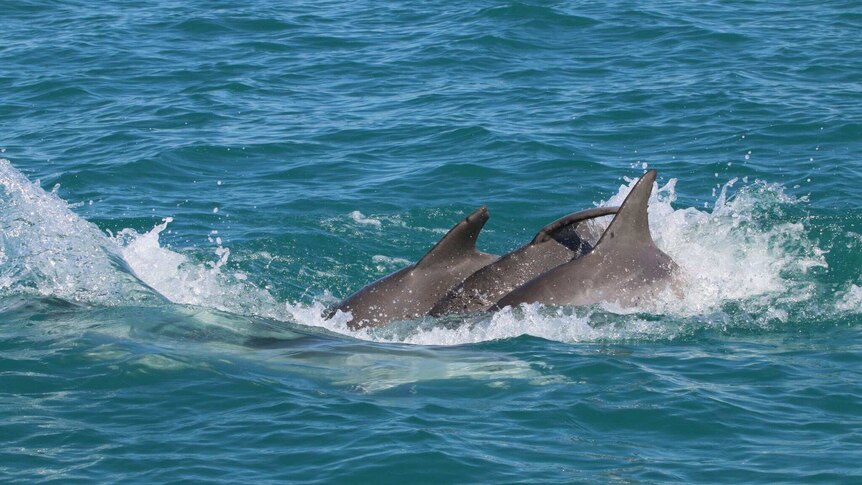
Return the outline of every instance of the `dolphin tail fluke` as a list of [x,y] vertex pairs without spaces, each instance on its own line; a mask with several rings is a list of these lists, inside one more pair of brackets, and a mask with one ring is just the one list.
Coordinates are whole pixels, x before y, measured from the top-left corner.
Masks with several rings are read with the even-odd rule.
[[532,245],[544,243],[552,239],[573,251],[579,256],[590,251],[601,235],[581,226],[582,222],[596,218],[616,214],[620,207],[600,207],[580,211],[563,217],[543,227],[536,235],[531,242]]
[[482,206],[476,210],[452,228],[416,265],[418,267],[429,266],[441,263],[449,263],[458,259],[477,255],[476,242],[479,234],[490,216],[486,207]]

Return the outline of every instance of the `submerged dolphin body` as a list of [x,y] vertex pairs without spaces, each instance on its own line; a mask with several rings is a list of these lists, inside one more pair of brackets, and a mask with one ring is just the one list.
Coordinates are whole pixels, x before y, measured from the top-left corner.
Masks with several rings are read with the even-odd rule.
[[496,261],[478,270],[446,294],[428,313],[432,316],[441,316],[449,314],[473,312],[487,310],[502,297],[531,279],[553,268],[590,252],[601,234],[594,234],[590,227],[580,223],[599,217],[616,214],[618,207],[603,207],[581,211],[562,218],[542,228],[536,235],[531,242],[503,256]]
[[524,303],[536,303],[566,305],[586,305],[604,301],[615,302],[625,306],[636,306],[642,301],[651,297],[666,287],[678,270],[676,263],[666,254],[656,247],[649,231],[647,205],[656,176],[655,170],[649,170],[634,186],[594,249],[586,255],[556,267],[532,279],[500,299],[492,309],[514,306]]
[[352,318],[347,324],[352,328],[374,327],[384,325],[392,321],[413,319],[426,315],[433,305],[445,295],[447,291],[479,269],[496,260],[497,256],[479,252],[475,246],[478,235],[490,216],[485,207],[481,207],[455,226],[418,262],[385,277],[363,288],[329,311],[325,318],[330,318],[338,311],[351,313]]

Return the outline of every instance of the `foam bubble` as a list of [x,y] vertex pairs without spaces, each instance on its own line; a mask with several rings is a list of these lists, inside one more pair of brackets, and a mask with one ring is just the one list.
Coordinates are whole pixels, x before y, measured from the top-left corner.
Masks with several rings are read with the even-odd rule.
[[862,313],[862,287],[854,284],[851,284],[846,291],[845,291],[840,295],[840,299],[836,302],[835,307],[839,312],[856,313]]
[[382,222],[379,219],[367,217],[359,211],[353,211],[349,214],[351,218],[354,222],[365,225],[370,225],[379,228],[382,226]]

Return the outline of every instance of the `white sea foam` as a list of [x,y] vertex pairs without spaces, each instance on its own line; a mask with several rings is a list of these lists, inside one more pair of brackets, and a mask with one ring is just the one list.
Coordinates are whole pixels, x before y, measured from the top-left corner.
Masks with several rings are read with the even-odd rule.
[[351,219],[355,222],[360,224],[373,226],[377,228],[382,227],[382,222],[378,219],[366,216],[359,211],[352,211],[350,214]]
[[533,304],[514,309],[508,307],[485,318],[480,318],[471,325],[462,325],[451,328],[435,326],[412,333],[403,338],[403,342],[426,345],[454,345],[517,337],[525,334],[555,341],[572,342],[642,338],[668,337],[667,330],[658,322],[650,322],[637,318],[633,318],[627,321],[624,327],[613,325],[596,326],[591,318],[593,311],[581,315],[561,309],[552,309]]
[[[813,267],[825,267],[826,263],[821,250],[807,238],[805,227],[800,223],[783,223],[770,227],[762,228],[757,219],[777,205],[797,203],[796,200],[786,195],[780,186],[757,181],[738,190],[733,197],[728,197],[728,190],[739,180],[733,179],[723,186],[710,212],[692,208],[674,209],[676,179],[672,179],[661,187],[655,188],[649,204],[650,229],[657,245],[677,262],[682,270],[682,298],[676,298],[672,295],[654,302],[657,307],[648,309],[670,314],[691,315],[714,311],[723,301],[738,300],[786,291],[791,283],[787,276],[806,272]],[[605,205],[620,205],[634,184],[633,179],[629,185],[620,187],[619,192],[607,201]]]
[[836,309],[841,312],[852,313],[862,313],[862,287],[852,284],[840,295],[840,299],[835,304]]

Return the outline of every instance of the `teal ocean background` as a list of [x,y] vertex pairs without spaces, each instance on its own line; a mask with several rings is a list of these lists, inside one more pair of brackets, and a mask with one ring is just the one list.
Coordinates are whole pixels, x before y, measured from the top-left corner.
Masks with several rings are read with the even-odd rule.
[[[1,0],[0,7],[0,483],[861,483],[862,472],[862,2],[444,2],[104,1]],[[647,167],[660,173],[650,213],[655,241],[683,267],[685,291],[634,310],[605,305],[583,308],[523,307],[486,315],[400,322],[371,331],[350,331],[342,320],[322,321],[320,311],[364,285],[418,259],[456,222],[484,203],[492,215],[478,242],[482,250],[502,254],[529,240],[541,226],[570,212],[620,200]]]

